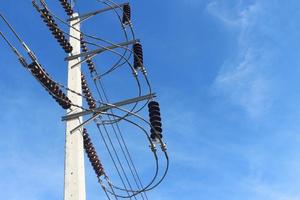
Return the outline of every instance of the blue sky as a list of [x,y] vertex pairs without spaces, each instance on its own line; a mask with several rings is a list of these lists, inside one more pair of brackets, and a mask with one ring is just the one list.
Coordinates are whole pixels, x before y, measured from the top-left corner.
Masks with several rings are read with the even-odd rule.
[[[159,95],[163,117],[164,133],[171,159],[171,168],[167,178],[159,188],[148,194],[151,199],[162,200],[176,199],[233,200],[300,200],[300,166],[300,139],[299,132],[300,108],[298,104],[300,97],[297,87],[300,61],[299,57],[300,49],[297,41],[300,34],[299,28],[299,17],[300,1],[292,0],[284,3],[277,0],[238,0],[218,1],[190,0],[161,1],[155,0],[150,2],[132,1],[134,27],[145,48],[145,61],[154,89]],[[35,81],[19,64],[4,42],[0,42],[1,72],[0,85],[2,112],[0,119],[2,126],[0,145],[0,199],[61,199],[63,194],[64,124],[59,120],[64,113]],[[5,14],[25,40],[35,52],[47,70],[58,80],[65,83],[66,79],[65,56],[53,39],[29,1],[8,1],[0,6],[0,12]],[[86,163],[88,199],[99,199],[104,195],[97,186],[92,170]],[[100,25],[85,26],[86,30],[119,40],[118,35],[109,28],[110,22],[99,19]],[[77,0],[83,11],[96,9],[94,1],[86,2]],[[50,6],[60,15],[64,15],[57,2],[48,1]],[[120,85],[116,82],[110,89],[113,97]],[[103,148],[99,142],[99,152]],[[6,30],[1,23],[0,28]],[[134,151],[140,150],[132,147]],[[109,17],[103,16],[105,20]]]

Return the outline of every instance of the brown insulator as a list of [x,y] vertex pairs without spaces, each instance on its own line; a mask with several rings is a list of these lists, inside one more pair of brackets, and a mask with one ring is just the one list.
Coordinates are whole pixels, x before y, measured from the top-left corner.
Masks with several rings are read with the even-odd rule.
[[94,109],[96,108],[96,104],[94,99],[91,93],[86,80],[84,75],[82,74],[81,74],[82,90],[83,93],[86,98],[85,98],[90,109]]
[[31,72],[34,77],[39,80],[40,83],[46,88],[50,95],[54,98],[56,102],[58,102],[60,106],[61,106],[65,109],[67,109],[71,107],[71,102],[67,97],[62,91],[59,87],[49,76],[42,67],[35,62],[32,62],[32,63],[28,65],[28,68]]
[[72,9],[71,5],[66,1],[64,0],[59,0],[66,13],[68,16],[72,16],[72,15],[74,12]]
[[[92,73],[96,71],[95,66],[92,60],[93,59],[91,59],[87,57],[84,58],[87,59],[86,61],[90,71]],[[84,53],[88,52],[88,50],[86,42],[84,39],[83,35],[81,34],[80,36],[81,48]]]
[[88,157],[95,172],[98,178],[105,174],[103,167],[95,150],[95,148],[94,148],[90,138],[89,139],[89,134],[88,134],[86,129],[83,129],[83,137],[84,147]]
[[65,38],[63,34],[62,35],[62,31],[61,33],[59,29],[57,32],[53,32],[54,37],[58,40],[56,41],[61,41],[59,40],[64,41],[65,39]]
[[155,101],[150,101],[148,105],[149,113],[151,128],[150,133],[151,131],[151,137],[153,140],[164,137],[163,136],[162,133],[162,124],[161,119],[160,108],[159,103]]
[[65,37],[63,33],[58,27],[58,26],[55,22],[54,18],[53,17],[50,13],[46,8],[40,10],[37,8],[40,13],[43,20],[45,22],[49,29],[60,45],[64,50],[67,53],[71,53],[73,49],[69,42],[68,41]]
[[82,47],[82,51],[85,52],[89,51],[88,50],[87,47]]
[[136,70],[139,69],[143,68],[143,49],[141,44],[140,43],[136,43],[133,45],[134,59],[134,67]]
[[127,4],[123,6],[123,14],[122,23],[125,25],[129,25],[131,22],[131,8],[129,4]]

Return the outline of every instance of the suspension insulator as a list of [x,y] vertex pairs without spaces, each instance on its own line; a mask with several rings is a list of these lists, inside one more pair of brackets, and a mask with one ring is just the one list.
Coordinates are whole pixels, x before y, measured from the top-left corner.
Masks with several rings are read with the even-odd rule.
[[36,62],[32,62],[32,63],[28,65],[28,68],[31,72],[34,77],[39,80],[40,83],[46,88],[49,93],[55,100],[63,109],[68,109],[70,108],[72,103],[71,102],[69,99],[63,92],[60,88],[49,76],[42,67],[39,66]]
[[67,0],[59,0],[66,13],[68,16],[73,16],[71,15],[75,12],[73,11],[71,6]]
[[149,113],[151,128],[150,133],[151,131],[151,138],[154,140],[156,140],[163,137],[162,132],[162,124],[161,119],[160,108],[159,103],[155,101],[150,101],[148,105]]
[[36,6],[34,2],[33,1],[34,6],[41,15],[41,16],[43,20],[46,24],[49,29],[52,33],[52,34],[56,39],[60,45],[64,50],[67,53],[71,53],[73,49],[69,42],[66,38],[61,30],[59,29],[57,24],[56,24],[54,19],[47,8],[40,9],[37,7]]
[[95,100],[92,95],[89,88],[86,80],[84,74],[81,74],[82,89],[83,93],[86,98],[87,103],[89,106],[89,107],[91,110],[96,108],[97,107],[96,104]]
[[141,44],[140,43],[136,43],[133,45],[134,59],[134,68],[137,70],[143,68],[143,49]]
[[83,131],[83,135],[84,147],[88,157],[96,174],[98,178],[105,174],[104,169],[97,154],[92,142],[86,129],[84,127]]
[[[81,48],[84,53],[88,52],[88,50],[86,42],[84,39],[83,35],[81,33],[80,40],[81,44]],[[92,58],[91,60],[90,58],[86,60],[88,66],[91,73],[95,72],[96,71],[94,63],[92,60]],[[87,58],[86,56],[85,59]]]
[[127,4],[123,6],[123,14],[122,23],[125,25],[129,25],[131,22],[131,8],[129,4]]

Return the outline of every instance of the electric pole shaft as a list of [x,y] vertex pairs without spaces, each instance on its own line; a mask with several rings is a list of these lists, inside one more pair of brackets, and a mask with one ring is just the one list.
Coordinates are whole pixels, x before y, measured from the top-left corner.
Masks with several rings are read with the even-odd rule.
[[[77,117],[79,118],[68,120],[66,123],[66,135],[65,158],[65,169],[64,192],[64,200],[86,200],[85,181],[84,158],[84,150],[83,143],[82,130],[80,129],[72,133],[71,132],[74,128],[78,126],[82,121],[82,117]],[[68,88],[82,95],[81,80],[81,66],[80,64],[73,67],[72,66],[81,60],[78,58],[68,62]],[[80,54],[80,27],[79,19],[70,22],[70,26],[75,27],[70,29],[70,43],[73,48],[73,54]],[[82,97],[72,92],[68,91],[68,97],[74,105],[82,106]],[[73,106],[67,111],[73,113],[81,112],[83,109],[76,107]],[[75,12],[72,17],[76,17],[79,15]]]

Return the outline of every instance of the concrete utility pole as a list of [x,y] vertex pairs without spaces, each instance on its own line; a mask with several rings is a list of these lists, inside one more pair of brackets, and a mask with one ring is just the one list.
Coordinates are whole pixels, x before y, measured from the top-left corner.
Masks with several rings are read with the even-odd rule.
[[[82,121],[82,117],[78,117],[74,119],[67,120],[66,125],[66,135],[65,158],[65,169],[64,192],[64,200],[86,200],[85,181],[84,158],[84,150],[83,143],[82,130],[80,129],[72,133],[71,132],[74,128],[78,126]],[[80,61],[80,58],[68,61],[68,88],[75,91],[80,94],[82,94],[81,81],[81,66],[80,64],[72,68],[73,65]],[[70,28],[70,35],[74,37],[70,37],[70,43],[73,48],[73,54],[80,54],[81,45],[79,40],[80,36],[80,27],[79,18],[71,21],[70,25],[76,29]],[[74,105],[82,106],[82,97],[68,91],[68,97]],[[72,106],[72,113],[82,112],[82,109]],[[79,15],[75,12],[72,17],[76,17]]]

